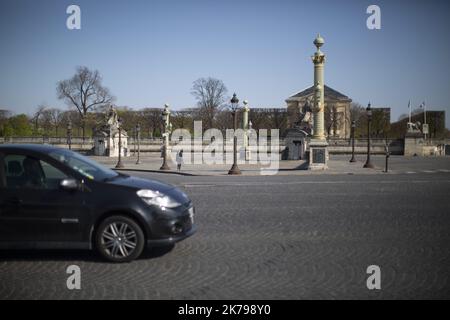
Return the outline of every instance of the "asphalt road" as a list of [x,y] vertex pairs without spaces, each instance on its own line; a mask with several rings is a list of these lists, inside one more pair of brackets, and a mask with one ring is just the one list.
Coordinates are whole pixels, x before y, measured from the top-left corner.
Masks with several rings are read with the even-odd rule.
[[[196,220],[199,230],[196,235],[178,244],[171,250],[147,251],[141,259],[128,264],[112,264],[102,262],[91,252],[31,251],[14,251],[0,252],[0,298],[63,299],[335,299],[407,299],[450,298],[450,172],[419,173],[412,174],[338,175],[251,177],[192,177],[173,175],[132,173],[144,177],[155,178],[180,186],[190,195],[196,205]],[[366,268],[372,264],[381,267],[381,290],[369,291],[366,286]],[[76,264],[81,268],[81,290],[68,290],[66,286],[66,267]]]

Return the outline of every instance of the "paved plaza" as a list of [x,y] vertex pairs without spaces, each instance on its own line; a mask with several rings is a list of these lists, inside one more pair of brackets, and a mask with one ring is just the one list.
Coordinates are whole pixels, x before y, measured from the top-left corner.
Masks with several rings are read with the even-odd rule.
[[[324,174],[230,177],[225,175],[199,176],[137,172],[127,173],[147,178],[154,178],[179,186],[188,193],[196,205],[197,234],[172,248],[148,251],[139,260],[126,264],[112,264],[103,262],[93,253],[82,251],[69,252],[55,251],[0,251],[0,298],[63,299],[230,299],[409,299],[450,298],[450,196],[449,158],[415,159],[394,158],[392,164],[396,174],[342,174]],[[81,290],[69,291],[66,286],[66,267],[76,264],[81,268]],[[366,268],[372,264],[381,267],[381,290],[369,291],[366,286]],[[375,158],[376,163],[380,165],[382,158]]]
[[[261,172],[279,175],[318,175],[323,174],[327,175],[332,174],[377,174],[384,173],[385,167],[385,156],[377,155],[371,157],[371,161],[375,165],[375,169],[368,169],[362,168],[366,160],[366,155],[356,155],[357,162],[353,163],[348,162],[351,156],[347,155],[330,155],[329,169],[325,171],[314,171],[306,170],[307,164],[305,161],[279,161],[278,171],[269,169],[270,165],[253,164],[243,163],[238,165],[243,175],[250,176],[260,176]],[[389,174],[441,173],[450,173],[450,157],[427,157],[429,158],[417,157],[391,156],[389,159]],[[212,165],[202,164],[184,164],[181,171],[177,172],[175,163],[169,162],[171,169],[168,173],[173,174],[177,174],[199,176],[222,176],[227,174],[232,164],[216,164]],[[121,159],[127,171],[160,172],[162,160],[157,153],[150,153],[140,157],[141,163],[136,165],[136,156],[127,157]],[[93,156],[91,158],[113,169],[117,163],[117,158],[99,157]]]
[[[447,87],[450,79],[449,1],[381,1],[377,4],[361,1],[123,1],[0,1],[0,37],[2,44],[0,102],[0,246],[0,264],[0,300],[157,300],[176,300],[179,317],[198,319],[223,311],[223,315],[274,316],[260,300],[450,300],[450,92]],[[219,301],[226,311],[201,306],[203,300]],[[227,300],[253,300],[246,308]],[[17,250],[21,248],[60,248],[56,250]],[[95,250],[61,250],[62,248],[91,248]],[[147,248],[145,244],[167,246]]]

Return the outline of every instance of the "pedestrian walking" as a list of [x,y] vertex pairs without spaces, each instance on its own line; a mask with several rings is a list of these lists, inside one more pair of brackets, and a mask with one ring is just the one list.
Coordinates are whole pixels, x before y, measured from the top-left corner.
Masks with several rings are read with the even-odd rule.
[[177,166],[177,170],[180,171],[181,169],[181,167],[183,163],[183,150],[180,150],[177,154],[176,158]]

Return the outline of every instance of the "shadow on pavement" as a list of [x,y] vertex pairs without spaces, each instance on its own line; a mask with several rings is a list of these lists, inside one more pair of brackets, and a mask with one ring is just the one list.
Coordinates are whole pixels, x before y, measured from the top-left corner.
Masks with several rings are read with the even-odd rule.
[[[99,256],[95,251],[87,250],[61,250],[0,250],[0,262],[17,261],[79,261],[103,263],[110,263]],[[174,249],[174,245],[169,246],[149,248],[144,250],[140,257],[136,260],[145,260],[157,258],[169,253]]]

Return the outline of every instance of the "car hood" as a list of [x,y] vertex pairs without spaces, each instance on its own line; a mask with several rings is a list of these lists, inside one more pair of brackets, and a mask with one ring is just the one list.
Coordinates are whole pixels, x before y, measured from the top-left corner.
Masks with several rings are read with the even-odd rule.
[[150,180],[134,177],[123,175],[119,175],[113,179],[106,182],[107,183],[113,185],[123,186],[133,188],[137,190],[143,189],[147,189],[155,191],[166,192],[170,190],[174,189],[174,186],[161,182],[154,180]]

